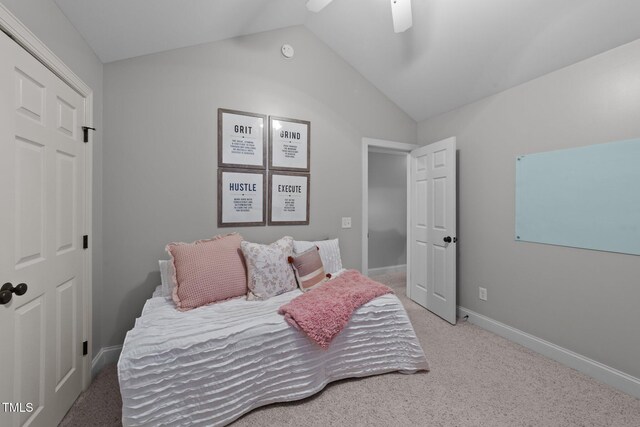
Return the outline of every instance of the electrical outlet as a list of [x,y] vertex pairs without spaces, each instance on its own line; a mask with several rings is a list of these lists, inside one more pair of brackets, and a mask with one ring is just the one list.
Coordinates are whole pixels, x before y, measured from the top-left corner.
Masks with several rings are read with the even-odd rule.
[[352,224],[351,221],[351,217],[342,217],[342,228],[351,228]]
[[479,298],[480,300],[487,301],[487,289],[482,287],[479,287]]

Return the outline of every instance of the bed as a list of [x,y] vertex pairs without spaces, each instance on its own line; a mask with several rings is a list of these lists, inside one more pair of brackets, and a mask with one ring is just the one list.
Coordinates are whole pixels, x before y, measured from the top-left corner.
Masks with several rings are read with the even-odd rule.
[[370,301],[356,310],[345,328],[325,351],[283,320],[283,316],[277,313],[278,308],[301,294],[297,289],[263,301],[249,301],[244,297],[198,308],[187,312],[176,311],[174,304],[162,296],[159,287],[147,302],[133,329],[127,333],[118,365],[118,373],[123,403],[123,426],[220,426],[228,424],[254,408],[272,403],[302,399],[319,391],[329,382],[345,378],[367,376],[396,371],[408,374],[428,369],[427,361],[403,306],[395,295],[387,294]]

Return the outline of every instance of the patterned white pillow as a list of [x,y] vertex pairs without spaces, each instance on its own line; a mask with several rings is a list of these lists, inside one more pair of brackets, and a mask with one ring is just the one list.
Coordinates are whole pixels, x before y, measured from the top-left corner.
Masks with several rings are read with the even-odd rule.
[[305,251],[314,246],[318,246],[320,257],[322,261],[325,272],[333,274],[342,269],[342,265],[338,239],[336,239],[311,242],[312,241],[294,241],[294,251],[296,254],[300,254]]
[[297,285],[293,271],[288,262],[288,258],[293,255],[293,237],[286,236],[269,245],[264,245],[245,241],[241,242],[241,248],[244,255],[247,267],[247,274],[249,291],[247,295],[248,299],[253,300],[265,300],[271,297],[296,289]]

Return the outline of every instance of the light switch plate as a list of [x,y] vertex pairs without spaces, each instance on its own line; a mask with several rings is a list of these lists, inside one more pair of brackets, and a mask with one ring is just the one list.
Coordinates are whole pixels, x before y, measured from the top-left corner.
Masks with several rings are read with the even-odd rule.
[[352,224],[351,223],[351,217],[342,217],[342,228],[351,228]]

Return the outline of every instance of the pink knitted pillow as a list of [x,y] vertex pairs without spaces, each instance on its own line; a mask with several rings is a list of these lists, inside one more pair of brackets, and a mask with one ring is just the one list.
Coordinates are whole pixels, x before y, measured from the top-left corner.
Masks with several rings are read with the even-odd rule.
[[218,301],[245,295],[247,291],[246,271],[240,245],[242,238],[239,234],[235,233],[224,236],[218,236],[208,240],[200,240],[193,243],[171,243],[165,248],[171,256],[175,274],[173,278],[174,286],[172,296],[178,310],[185,311]]

